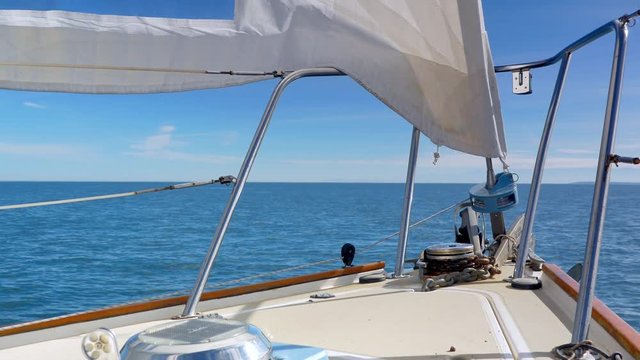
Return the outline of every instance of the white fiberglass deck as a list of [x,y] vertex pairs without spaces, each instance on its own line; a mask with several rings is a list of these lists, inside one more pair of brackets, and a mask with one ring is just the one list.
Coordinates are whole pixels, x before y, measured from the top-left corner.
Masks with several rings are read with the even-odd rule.
[[[568,319],[562,297],[557,294],[557,286],[551,281],[544,281],[543,289],[534,291],[515,290],[500,278],[492,279],[440,289],[430,292],[420,292],[417,278],[413,277],[370,284],[355,284],[275,298],[280,290],[272,290],[275,296],[272,300],[252,301],[239,305],[216,309],[211,306],[215,301],[206,302],[202,305],[226,317],[243,320],[257,325],[274,342],[315,346],[328,350],[331,357],[342,358],[349,356],[397,358],[506,359],[551,358],[549,351],[555,346],[569,342],[570,334]],[[0,350],[0,359],[41,359],[44,353],[47,359],[82,359],[80,348],[81,335],[54,340],[39,342],[34,333],[34,344]],[[148,327],[168,320],[163,320],[113,328],[121,347],[129,336]],[[330,299],[310,299],[310,294],[328,292],[336,296]],[[610,352],[621,350],[604,338],[600,345]],[[511,274],[512,267],[503,267],[503,273]],[[318,289],[326,286],[319,284]]]

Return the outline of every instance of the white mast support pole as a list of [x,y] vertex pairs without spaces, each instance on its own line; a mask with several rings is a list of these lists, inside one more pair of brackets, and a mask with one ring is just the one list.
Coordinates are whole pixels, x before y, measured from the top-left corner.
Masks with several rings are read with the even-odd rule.
[[542,177],[551,135],[555,122],[557,112],[571,57],[571,52],[567,52],[564,56],[558,72],[557,78],[547,115],[539,146],[533,173],[525,216],[523,222],[523,226],[513,278],[516,279],[524,277],[524,272],[526,263],[529,253],[532,236],[532,230],[535,217],[541,184]]
[[406,254],[406,250],[408,239],[412,203],[413,199],[415,178],[415,170],[417,162],[420,136],[420,131],[414,126],[412,134],[411,144],[407,172],[405,187],[403,208],[400,232],[397,249],[394,277],[397,278],[404,276],[403,271]]
[[274,111],[281,95],[284,90],[289,84],[298,79],[304,77],[345,75],[340,71],[333,68],[318,68],[314,69],[303,69],[294,71],[284,76],[282,80],[276,86],[267,104],[262,117],[240,169],[235,185],[231,193],[205,258],[201,266],[199,274],[195,285],[188,299],[181,317],[191,317],[196,316],[196,308],[206,284],[209,274],[221,245],[227,229],[245,185],[252,166],[264,137]]
[[587,339],[590,322],[597,275],[599,255],[606,209],[610,178],[610,160],[615,140],[625,61],[628,31],[627,26],[628,19],[615,20],[615,31],[616,39],[607,104],[603,128],[597,173],[595,182],[593,199],[582,273],[578,298],[572,333],[572,343],[577,343]]

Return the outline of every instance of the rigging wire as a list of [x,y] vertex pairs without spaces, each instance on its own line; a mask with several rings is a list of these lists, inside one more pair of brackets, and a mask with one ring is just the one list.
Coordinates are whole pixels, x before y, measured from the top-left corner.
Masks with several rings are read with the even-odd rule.
[[245,76],[263,76],[282,77],[286,73],[293,71],[291,70],[254,71],[234,70],[218,70],[196,69],[184,69],[162,68],[145,67],[123,66],[90,65],[86,64],[80,64],[26,63],[0,62],[0,66],[5,67],[47,68],[55,68],[77,70],[121,71],[146,72],[173,73],[185,74],[216,75]]
[[235,177],[229,175],[225,176],[222,176],[217,179],[197,182],[190,182],[171,185],[155,188],[146,189],[128,192],[102,195],[87,197],[48,201],[27,203],[16,204],[0,206],[0,211],[6,210],[35,207],[55,205],[101,200],[119,198],[139,195],[170,190],[177,190],[213,184],[231,184],[235,183]]
[[[160,191],[180,189],[189,187],[206,185],[216,183],[226,184],[235,182],[234,176],[224,176],[214,180],[196,183],[195,182],[172,185],[159,188],[141,190],[128,193],[106,195],[89,198],[83,198],[53,201],[48,203],[57,203],[55,204],[74,202],[86,201],[135,195]],[[341,261],[342,257],[337,257],[285,268],[268,272],[261,273],[236,279],[209,284],[204,289],[220,288],[224,286],[247,282],[247,281],[302,269],[329,263]],[[107,308],[124,305],[139,303],[176,296],[189,295],[190,291],[180,290],[131,301],[112,306],[106,307]],[[410,225],[409,229],[418,226],[468,201],[468,199],[464,199],[442,209]],[[400,232],[398,231],[363,247],[359,252],[366,252],[372,249],[378,245],[394,237],[398,236]],[[17,208],[21,207],[42,206],[41,203],[27,203],[0,207],[0,210],[5,210],[9,207]]]
[[[341,261],[343,257],[337,257],[285,268],[269,272],[261,273],[236,279],[211,284],[206,286],[207,289],[215,288],[223,286],[246,282],[246,281],[278,274],[316,266],[328,263]],[[465,199],[440,210],[410,225],[409,229],[420,225],[468,201],[468,199]],[[395,237],[399,235],[400,231],[397,231],[368,245],[363,247],[359,252],[367,252],[383,242]]]
[[[264,272],[240,278],[208,284],[205,288],[210,290],[214,288],[219,288],[225,286],[242,283],[252,280],[266,277],[316,266],[329,263],[341,261],[342,257],[336,257],[285,268],[268,272]],[[421,225],[434,218],[468,201],[468,199],[464,199],[438,211],[410,225],[409,228],[412,228]],[[188,295],[189,291],[180,290],[151,297],[126,303],[125,304],[137,303],[152,300],[175,296]],[[383,242],[399,235],[399,231],[396,232],[363,247],[359,252],[367,252]]]

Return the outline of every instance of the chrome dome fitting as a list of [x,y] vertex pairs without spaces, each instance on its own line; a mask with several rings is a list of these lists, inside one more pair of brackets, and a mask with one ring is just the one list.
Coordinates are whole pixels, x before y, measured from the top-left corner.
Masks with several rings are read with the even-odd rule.
[[237,359],[266,360],[271,357],[272,349],[271,343],[261,331],[255,326],[238,321],[225,319],[218,316],[209,316],[183,320],[177,320],[149,328],[131,337],[124,346],[121,353],[122,360],[184,360]]

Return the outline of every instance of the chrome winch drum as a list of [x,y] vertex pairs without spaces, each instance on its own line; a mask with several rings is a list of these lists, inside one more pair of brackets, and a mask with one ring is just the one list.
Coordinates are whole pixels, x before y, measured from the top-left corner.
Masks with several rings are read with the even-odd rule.
[[237,359],[266,360],[271,357],[272,349],[271,343],[257,327],[242,322],[216,317],[202,317],[193,319],[179,320],[150,328],[131,337],[125,345],[121,353],[121,359],[126,360],[186,360]]
[[424,250],[425,259],[430,260],[454,260],[465,259],[474,255],[474,248],[472,244],[456,243],[451,244],[443,244],[433,245]]
[[460,271],[466,268],[475,267],[477,257],[474,253],[474,248],[472,244],[455,243],[451,244],[441,244],[433,245],[425,249],[422,255],[422,259],[415,263],[420,270],[420,276],[433,276],[455,271]]

